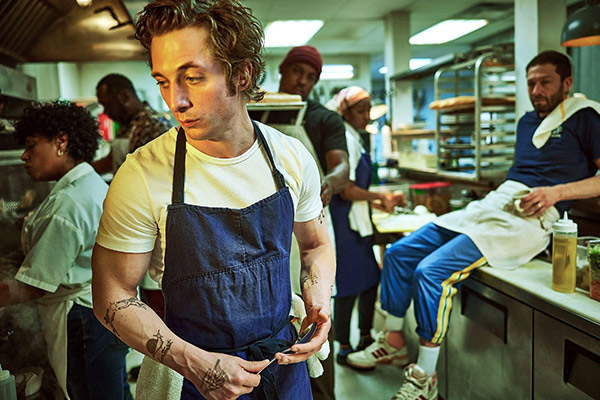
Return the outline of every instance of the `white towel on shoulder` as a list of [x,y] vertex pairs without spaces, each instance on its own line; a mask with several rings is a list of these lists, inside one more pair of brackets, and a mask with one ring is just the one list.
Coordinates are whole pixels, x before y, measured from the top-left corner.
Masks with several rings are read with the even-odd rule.
[[542,148],[551,135],[552,132],[559,127],[574,114],[578,111],[585,108],[591,108],[600,114],[600,103],[588,99],[576,97],[569,97],[564,100],[545,117],[534,133],[532,138],[532,142],[537,149]]

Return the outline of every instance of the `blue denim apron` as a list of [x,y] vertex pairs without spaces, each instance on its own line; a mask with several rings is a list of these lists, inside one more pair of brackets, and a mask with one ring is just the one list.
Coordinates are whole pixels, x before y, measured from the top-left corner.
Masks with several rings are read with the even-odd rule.
[[[335,230],[336,258],[336,296],[345,297],[359,294],[378,284],[380,277],[380,271],[373,252],[373,236],[361,237],[359,233],[351,230],[348,217],[352,202],[343,199],[337,194],[331,199],[330,208],[333,225]],[[371,160],[368,154],[363,152],[356,168],[356,176],[354,184],[362,189],[368,189],[372,178]]]
[[[291,300],[289,253],[294,216],[293,202],[283,176],[276,168],[269,148],[259,127],[253,122],[254,130],[271,167],[277,187],[277,192],[243,209],[219,208],[185,204],[184,199],[186,140],[184,129],[178,131],[174,168],[172,203],[167,210],[165,268],[162,284],[165,301],[165,322],[176,334],[188,342],[204,350],[225,353],[251,360],[263,360],[290,346],[298,336],[289,319]],[[305,362],[285,366],[274,363],[261,373],[261,385],[248,395],[244,395],[239,399],[311,399],[309,379]],[[205,399],[187,378],[183,385],[181,399]]]

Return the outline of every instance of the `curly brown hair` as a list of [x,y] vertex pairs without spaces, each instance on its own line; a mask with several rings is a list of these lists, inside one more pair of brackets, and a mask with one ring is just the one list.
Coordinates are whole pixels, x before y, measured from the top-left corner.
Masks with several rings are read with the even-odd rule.
[[146,6],[138,15],[138,20],[136,24],[136,37],[147,50],[150,64],[151,60],[150,48],[153,37],[188,27],[203,27],[208,30],[210,39],[210,50],[213,57],[223,66],[230,93],[236,93],[235,79],[244,65],[249,64],[252,69],[249,86],[244,90],[244,96],[249,100],[260,101],[264,96],[265,92],[259,89],[258,82],[264,68],[262,57],[264,34],[261,24],[252,14],[250,9],[241,5],[238,0],[154,0]]

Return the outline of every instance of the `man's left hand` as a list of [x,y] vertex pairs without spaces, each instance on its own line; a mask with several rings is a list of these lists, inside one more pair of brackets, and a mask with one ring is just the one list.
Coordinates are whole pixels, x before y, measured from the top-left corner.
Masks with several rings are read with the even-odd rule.
[[313,306],[307,308],[307,316],[303,321],[301,327],[300,332],[313,322],[317,322],[318,327],[311,340],[303,344],[296,344],[291,347],[292,354],[277,353],[275,356],[278,360],[278,364],[287,364],[296,363],[304,361],[321,349],[322,345],[327,341],[329,332],[331,325],[330,310],[320,306]]
[[529,215],[541,216],[547,209],[553,206],[560,201],[560,194],[557,187],[545,186],[547,187],[541,187],[535,188],[532,192],[522,199],[520,204],[524,214]]

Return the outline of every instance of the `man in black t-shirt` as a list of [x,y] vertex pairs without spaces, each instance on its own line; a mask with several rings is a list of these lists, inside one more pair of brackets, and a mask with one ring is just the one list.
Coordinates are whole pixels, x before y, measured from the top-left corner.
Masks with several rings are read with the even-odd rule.
[[[317,49],[311,46],[306,45],[292,48],[288,53],[280,65],[279,69],[281,76],[279,91],[286,93],[299,95],[308,103],[304,121],[304,127],[313,146],[324,175],[322,179],[321,198],[324,206],[328,205],[333,195],[341,192],[349,184],[349,166],[344,123],[340,116],[317,102],[307,99],[310,92],[319,79],[322,68],[322,59]],[[334,370],[333,357],[329,356],[323,363],[324,371],[322,376],[310,381],[314,400],[335,400],[334,385]],[[329,342],[331,347],[331,335]]]
[[340,116],[317,102],[307,99],[310,92],[319,79],[322,67],[322,59],[317,49],[311,46],[306,45],[292,48],[279,66],[281,77],[279,91],[286,93],[299,95],[309,104],[304,119],[304,127],[315,149],[319,163],[324,173],[321,191],[321,196],[324,206],[330,202],[332,195],[340,193],[349,183],[349,166],[344,124]]

